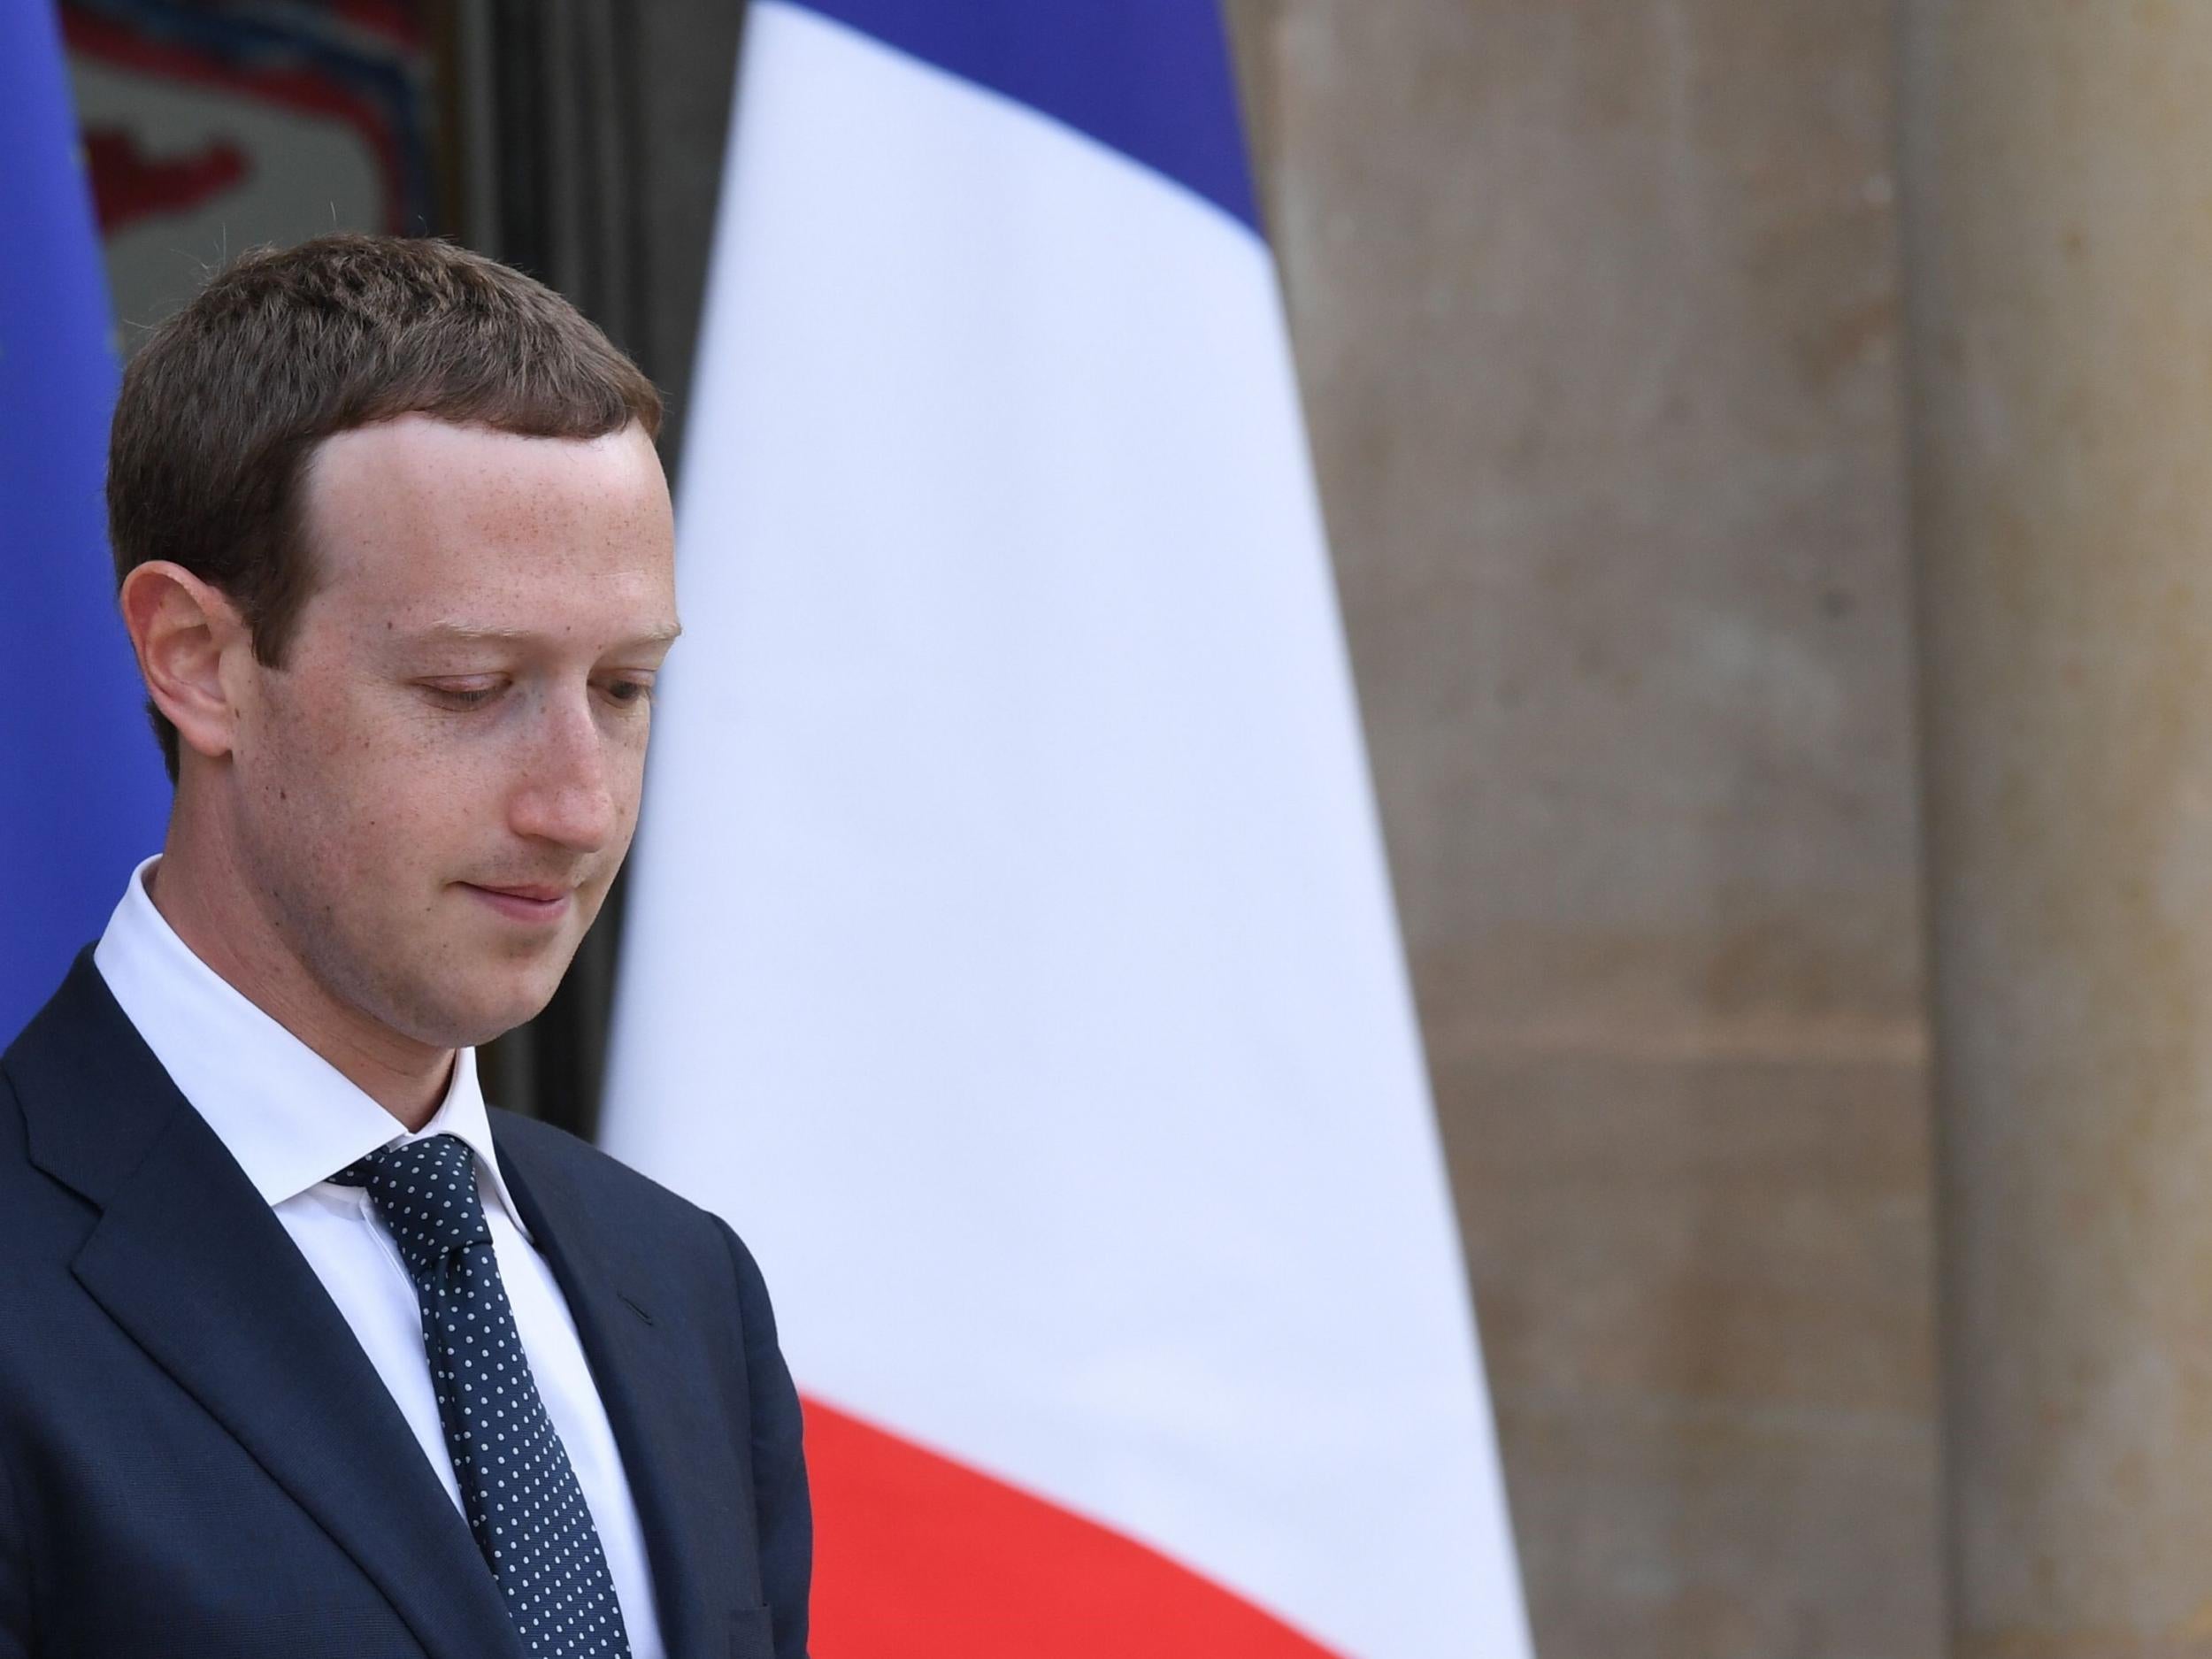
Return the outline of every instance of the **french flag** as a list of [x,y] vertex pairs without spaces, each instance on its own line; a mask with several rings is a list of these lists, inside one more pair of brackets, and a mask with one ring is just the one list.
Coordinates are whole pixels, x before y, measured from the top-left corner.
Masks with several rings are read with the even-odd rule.
[[1402,960],[1274,270],[1258,220],[1214,0],[759,0],[751,7],[678,506],[684,640],[664,679],[629,897],[603,1140],[614,1152],[732,1220],[763,1261],[803,1393],[818,1528],[814,1651],[826,1658],[1515,1659],[1530,1652],[1479,1356]]

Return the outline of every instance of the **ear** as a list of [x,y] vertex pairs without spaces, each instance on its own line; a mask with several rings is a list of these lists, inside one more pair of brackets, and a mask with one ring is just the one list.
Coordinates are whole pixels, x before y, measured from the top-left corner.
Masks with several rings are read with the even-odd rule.
[[237,609],[221,591],[173,562],[150,560],[132,569],[119,592],[120,608],[147,687],[156,706],[177,728],[182,745],[211,759],[230,752],[238,711],[225,687],[222,667],[225,655],[250,650],[250,632]]

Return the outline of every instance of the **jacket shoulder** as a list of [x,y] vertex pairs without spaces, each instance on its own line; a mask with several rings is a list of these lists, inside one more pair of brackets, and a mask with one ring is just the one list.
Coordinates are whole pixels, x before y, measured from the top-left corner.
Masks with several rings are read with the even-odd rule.
[[632,1208],[641,1206],[677,1224],[706,1225],[713,1218],[705,1210],[569,1131],[504,1108],[487,1107],[495,1141],[503,1161],[515,1158],[523,1164],[526,1180],[533,1174],[550,1174],[587,1200]]

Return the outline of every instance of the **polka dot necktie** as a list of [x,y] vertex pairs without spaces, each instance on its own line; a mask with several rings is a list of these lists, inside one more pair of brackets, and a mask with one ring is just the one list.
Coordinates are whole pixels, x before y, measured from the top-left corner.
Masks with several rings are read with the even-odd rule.
[[532,1659],[630,1655],[626,1633],[599,1540],[575,1474],[533,1379],[502,1280],[477,1187],[473,1153],[465,1141],[441,1133],[371,1154],[330,1179],[366,1190],[414,1281],[440,1419],[472,1529]]

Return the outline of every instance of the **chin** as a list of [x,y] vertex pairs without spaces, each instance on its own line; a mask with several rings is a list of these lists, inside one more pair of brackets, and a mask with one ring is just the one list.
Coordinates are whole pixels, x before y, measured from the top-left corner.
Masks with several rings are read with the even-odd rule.
[[480,1047],[536,1017],[549,1002],[559,984],[559,974],[492,987],[486,983],[495,976],[489,972],[465,987],[422,986],[416,1002],[425,1017],[411,1022],[416,1027],[410,1034],[442,1048]]
[[480,1047],[537,1017],[550,1002],[558,981],[541,989],[483,1011],[466,1026],[470,1034],[453,1046]]

